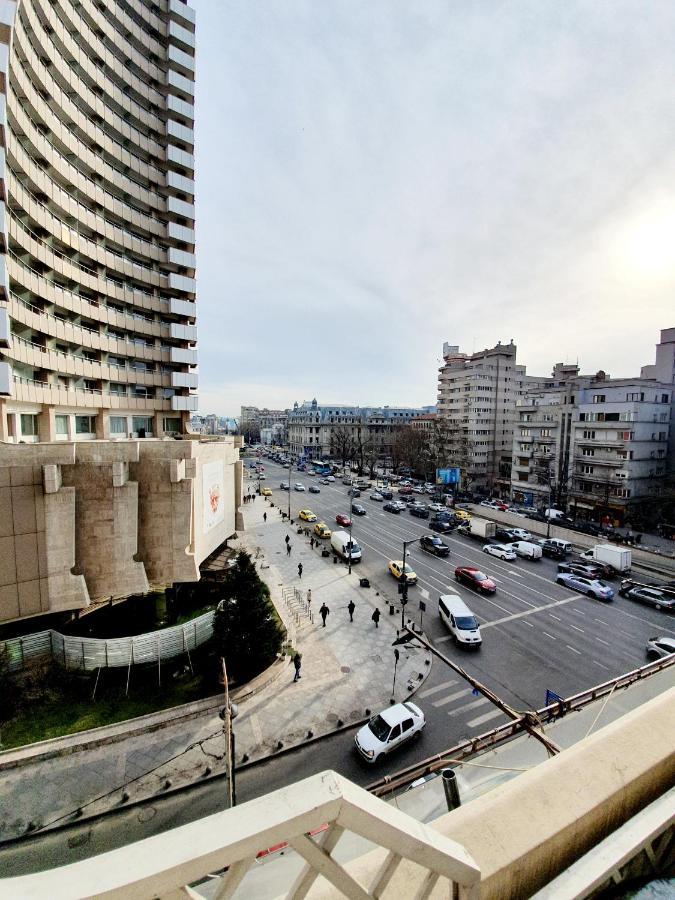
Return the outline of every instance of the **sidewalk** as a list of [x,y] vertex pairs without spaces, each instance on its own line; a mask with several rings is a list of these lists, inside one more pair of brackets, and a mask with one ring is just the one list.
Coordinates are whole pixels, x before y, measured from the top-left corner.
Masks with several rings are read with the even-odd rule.
[[[297,535],[297,528],[283,523],[277,509],[261,497],[242,508],[247,530],[231,545],[249,550],[265,580],[295,648],[302,653],[301,681],[293,683],[293,665],[280,666],[278,676],[261,691],[238,702],[239,713],[235,721],[237,765],[257,760],[310,739],[360,721],[390,703],[394,670],[393,642],[397,625],[388,615],[388,603],[371,589],[360,588],[358,565],[349,576],[345,565],[335,565],[309,546],[309,537]],[[127,739],[86,750],[71,747],[63,754],[8,768],[21,758],[22,750],[0,754],[0,790],[3,796],[0,842],[20,835],[64,817],[63,824],[74,821],[73,813],[81,808],[81,819],[162,793],[224,771],[222,723],[213,708],[189,720],[153,728]],[[417,690],[430,671],[430,656],[426,651],[401,648],[394,696],[398,702]],[[282,597],[283,587],[312,591],[311,608],[315,621],[288,608]],[[318,610],[324,601],[331,611],[323,629]],[[372,610],[379,605],[381,617],[378,629],[371,620]],[[346,606],[352,598],[357,606],[351,624]],[[287,557],[284,538],[289,533],[292,553]],[[302,580],[298,577],[297,563],[303,562]],[[42,745],[58,747],[58,740]]]

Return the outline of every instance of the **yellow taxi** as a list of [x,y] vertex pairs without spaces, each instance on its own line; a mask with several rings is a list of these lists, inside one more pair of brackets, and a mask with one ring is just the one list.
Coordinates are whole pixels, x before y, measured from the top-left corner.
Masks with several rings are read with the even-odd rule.
[[299,519],[308,522],[317,522],[317,517],[311,510],[307,509],[301,509],[298,514]]
[[471,515],[467,511],[459,509],[454,509],[453,512],[456,519],[460,519],[467,522],[471,520]]
[[[403,581],[403,562],[400,560],[391,560],[388,564],[388,568],[391,575],[399,581]],[[417,581],[417,576],[410,566],[406,564],[405,569],[405,579],[408,584],[415,584]]]
[[264,487],[261,491],[261,495],[264,496],[272,496],[272,489],[268,487]]
[[314,525],[314,532],[319,538],[326,539],[331,537],[331,530],[327,527],[325,523],[321,522]]

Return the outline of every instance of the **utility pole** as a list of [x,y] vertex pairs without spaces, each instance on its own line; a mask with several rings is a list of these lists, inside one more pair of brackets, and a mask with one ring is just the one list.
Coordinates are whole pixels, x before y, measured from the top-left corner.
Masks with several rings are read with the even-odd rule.
[[416,542],[416,538],[412,540],[403,541],[403,555],[402,566],[401,589],[401,628],[405,628],[405,607],[407,603],[408,585],[406,570],[406,556],[407,546]]
[[232,808],[236,805],[235,762],[235,740],[232,722],[238,713],[237,704],[230,703],[228,682],[225,659],[221,656],[221,665],[224,689],[225,705],[219,715],[223,722],[223,727],[225,742],[226,775],[227,785],[226,808]]

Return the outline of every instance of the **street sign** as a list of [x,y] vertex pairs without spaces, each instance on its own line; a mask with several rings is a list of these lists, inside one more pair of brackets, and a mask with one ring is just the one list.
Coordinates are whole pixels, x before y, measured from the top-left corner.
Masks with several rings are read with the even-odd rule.
[[419,603],[419,610],[422,612],[426,611],[426,603],[422,600],[420,600]]
[[564,699],[553,691],[547,689],[546,692],[545,707],[555,702],[563,703]]
[[460,481],[460,470],[457,466],[452,468],[442,469],[436,469],[436,483],[445,485],[452,484],[458,484]]

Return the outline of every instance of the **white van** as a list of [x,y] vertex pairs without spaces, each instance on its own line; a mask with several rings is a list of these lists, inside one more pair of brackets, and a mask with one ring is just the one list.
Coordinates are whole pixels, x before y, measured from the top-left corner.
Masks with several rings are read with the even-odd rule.
[[541,560],[543,551],[541,546],[537,544],[527,541],[521,540],[519,541],[512,542],[506,545],[515,552],[518,556],[535,560]]
[[547,519],[556,520],[564,517],[566,515],[563,511],[552,508],[544,509],[544,515]]
[[553,545],[563,552],[563,553],[568,554],[572,552],[573,546],[571,542],[557,538],[547,538],[546,541],[548,545]]
[[463,646],[479,648],[482,642],[479,626],[473,614],[458,594],[450,593],[439,597],[438,607],[440,618],[449,629],[455,641]]

